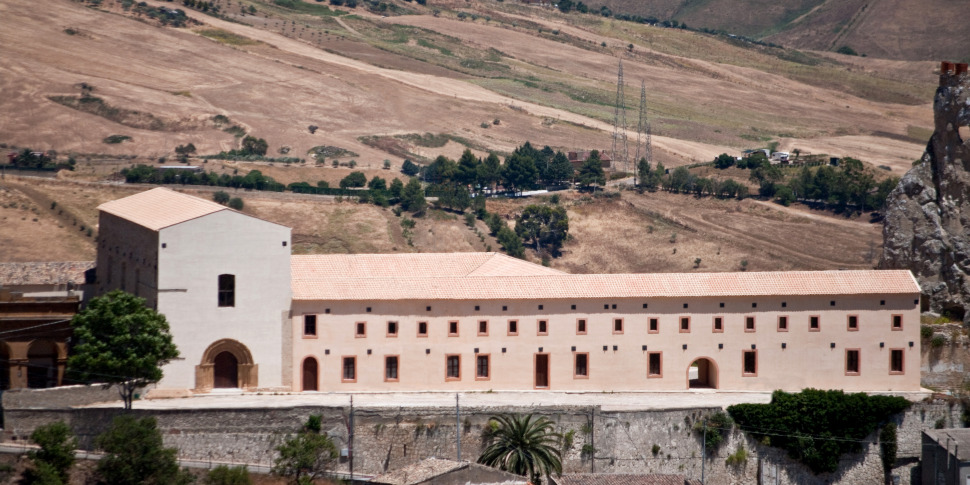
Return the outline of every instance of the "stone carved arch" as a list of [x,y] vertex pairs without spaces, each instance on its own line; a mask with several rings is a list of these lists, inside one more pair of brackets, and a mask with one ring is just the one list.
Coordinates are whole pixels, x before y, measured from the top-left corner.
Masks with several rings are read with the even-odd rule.
[[215,386],[216,358],[225,353],[230,354],[236,363],[237,374],[235,382],[241,390],[255,390],[258,385],[258,366],[254,361],[248,348],[238,341],[231,339],[222,339],[211,344],[204,352],[200,364],[196,366],[196,392],[206,392],[212,390]]

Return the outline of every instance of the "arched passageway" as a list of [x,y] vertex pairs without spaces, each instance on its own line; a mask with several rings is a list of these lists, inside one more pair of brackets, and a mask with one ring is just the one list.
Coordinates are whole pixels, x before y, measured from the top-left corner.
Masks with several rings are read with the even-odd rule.
[[245,390],[253,390],[258,386],[257,376],[258,366],[253,360],[252,354],[244,344],[232,339],[224,339],[213,343],[204,351],[200,365],[196,365],[196,391],[206,391],[216,388],[239,388]]
[[214,388],[239,388],[238,369],[238,360],[230,351],[222,351],[214,358]]
[[57,349],[53,341],[46,340],[38,340],[31,343],[28,352],[27,384],[29,388],[42,388],[55,387],[57,384],[58,373],[57,358]]
[[687,369],[688,375],[688,388],[693,389],[718,389],[718,372],[717,367],[713,360],[709,358],[704,357],[694,360]]
[[318,364],[316,359],[312,357],[308,357],[303,361],[302,370],[302,391],[318,391]]

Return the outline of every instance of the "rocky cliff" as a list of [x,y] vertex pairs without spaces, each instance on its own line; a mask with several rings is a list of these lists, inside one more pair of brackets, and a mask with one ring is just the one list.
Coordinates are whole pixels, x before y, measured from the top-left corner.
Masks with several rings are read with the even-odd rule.
[[910,269],[917,278],[932,311],[945,312],[970,324],[970,246],[970,121],[970,75],[965,64],[952,64],[943,62],[940,75],[940,85],[936,92],[934,102],[935,130],[920,161],[906,174],[887,200],[882,267]]

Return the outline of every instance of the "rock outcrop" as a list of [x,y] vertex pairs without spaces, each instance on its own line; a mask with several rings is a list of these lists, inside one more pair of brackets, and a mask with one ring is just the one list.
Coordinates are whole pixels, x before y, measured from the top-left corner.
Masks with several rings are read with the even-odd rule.
[[970,75],[965,64],[952,64],[944,62],[940,74],[940,85],[934,97],[935,130],[920,161],[906,174],[887,200],[884,228],[884,250],[881,266],[886,268],[910,269],[918,280],[930,310],[949,314],[970,324],[970,246],[970,134]]

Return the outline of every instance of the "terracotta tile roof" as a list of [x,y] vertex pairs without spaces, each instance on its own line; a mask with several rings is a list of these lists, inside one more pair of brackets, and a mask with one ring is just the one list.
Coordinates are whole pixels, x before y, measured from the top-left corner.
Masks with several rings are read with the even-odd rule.
[[155,231],[213,213],[230,209],[217,203],[171,190],[167,188],[160,187],[102,204],[97,209],[127,220]]
[[500,276],[456,276],[438,273],[402,277],[393,275],[370,277],[356,275],[348,277],[317,269],[294,256],[293,263],[293,300],[452,300],[606,298],[649,298],[719,296],[857,295],[874,294],[917,294],[920,290],[910,271],[902,270],[815,271],[664,274],[629,274]]
[[[525,478],[510,473],[498,471],[478,464],[467,462],[459,462],[451,460],[435,458],[429,458],[403,468],[374,477],[370,483],[393,485],[414,485],[432,480],[448,473],[470,467],[480,467],[486,469],[494,474],[499,473],[507,476],[507,480],[497,482],[488,480],[488,483],[498,483],[510,485],[514,484],[523,485],[528,482]],[[682,482],[676,485],[683,485]]]
[[34,262],[12,263],[0,263],[0,286],[31,285],[51,285],[71,283],[80,284],[85,284],[85,272],[94,267],[95,261],[76,261],[74,262]]
[[662,474],[565,474],[559,477],[552,477],[557,485],[690,485],[701,482],[687,479],[684,475]]
[[555,275],[562,272],[497,253],[464,252],[460,253],[359,254],[307,255],[294,255],[291,259],[292,273],[302,279],[341,279],[372,278],[381,279],[435,277],[492,276]]

